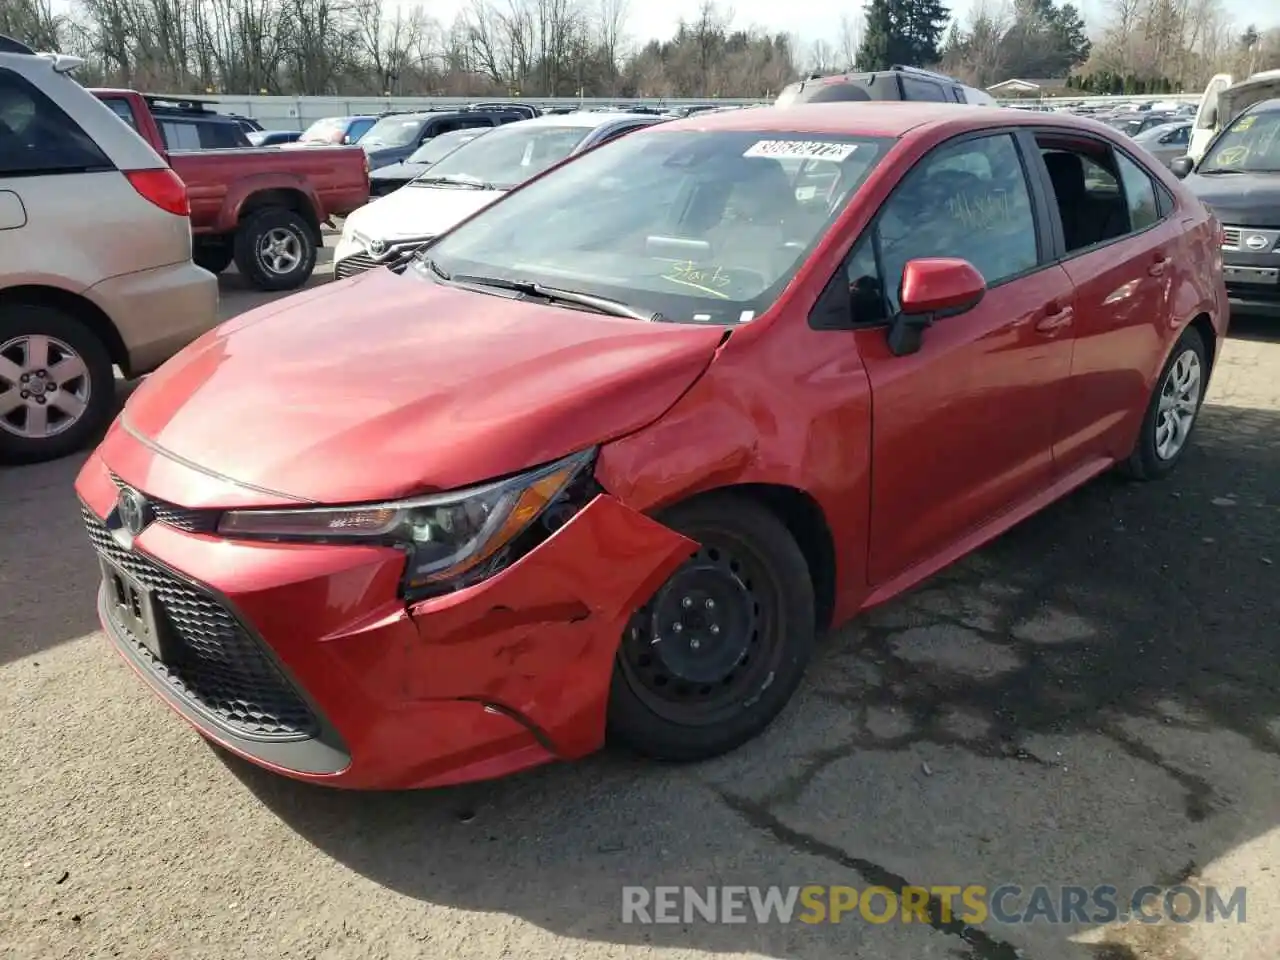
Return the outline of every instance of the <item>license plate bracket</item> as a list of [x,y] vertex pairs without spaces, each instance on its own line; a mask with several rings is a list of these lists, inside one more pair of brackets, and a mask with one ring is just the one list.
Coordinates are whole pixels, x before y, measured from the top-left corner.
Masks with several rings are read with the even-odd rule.
[[165,631],[164,619],[152,593],[146,586],[119,566],[102,557],[101,564],[110,616],[117,624],[127,630],[158,662],[165,663],[171,660],[172,646]]

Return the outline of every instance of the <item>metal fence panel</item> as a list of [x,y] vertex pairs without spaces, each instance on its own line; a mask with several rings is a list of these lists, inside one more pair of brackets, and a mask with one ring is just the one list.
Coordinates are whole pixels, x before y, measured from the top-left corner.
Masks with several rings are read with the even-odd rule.
[[[386,112],[457,108],[480,101],[495,102],[509,101],[533,104],[540,107],[576,107],[587,110],[612,106],[624,107],[641,106],[662,109],[697,105],[740,106],[761,103],[759,99],[737,98],[682,99],[632,98],[544,98],[414,97],[390,98],[205,95],[198,98],[218,104],[220,111],[254,118],[270,129],[301,130],[317,120],[327,117],[382,113]],[[1026,98],[1001,100],[1000,105],[1074,103],[1097,105],[1116,103],[1173,101],[1196,103],[1200,94],[1099,97],[1065,96],[1040,100]],[[173,100],[192,96],[172,94]]]

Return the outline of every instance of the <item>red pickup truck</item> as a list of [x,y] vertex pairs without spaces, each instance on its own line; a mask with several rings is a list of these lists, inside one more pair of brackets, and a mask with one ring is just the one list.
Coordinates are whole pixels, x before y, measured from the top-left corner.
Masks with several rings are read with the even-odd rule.
[[249,147],[233,118],[214,113],[199,101],[179,101],[115,89],[95,89],[90,91],[148,141],[168,162],[188,187],[195,263],[218,274],[234,260],[240,273],[261,290],[290,290],[305,284],[313,271],[322,242],[321,225],[365,205],[369,196],[369,162],[363,149],[353,146],[336,146],[297,151]]

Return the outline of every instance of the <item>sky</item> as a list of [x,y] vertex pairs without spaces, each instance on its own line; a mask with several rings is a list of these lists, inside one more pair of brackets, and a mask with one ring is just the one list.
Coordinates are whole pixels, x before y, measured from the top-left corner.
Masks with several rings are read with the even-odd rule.
[[[774,32],[795,33],[807,40],[822,38],[834,43],[839,38],[839,26],[842,13],[861,10],[863,0],[807,0],[803,2],[785,3],[778,0],[719,0],[720,9],[733,9],[735,27],[756,25]],[[633,40],[643,41],[653,37],[666,38],[672,34],[680,17],[690,18],[696,15],[698,4],[695,0],[628,0],[627,32]],[[1251,21],[1260,29],[1280,25],[1280,0],[1223,0],[1224,6],[1241,29]],[[399,0],[405,6],[422,5],[438,21],[447,24],[468,4],[467,0]],[[1105,0],[1074,0],[1091,27],[1098,21],[1105,20],[1109,3]],[[965,17],[976,0],[948,0],[954,16]],[[593,0],[585,0],[589,7]]]
[[[866,0],[809,0],[787,4],[778,0],[717,0],[719,8],[733,10],[733,26],[740,27],[758,26],[772,32],[794,33],[809,41],[821,38],[833,43],[839,42],[841,14],[860,11]],[[666,39],[672,35],[681,16],[692,18],[697,12],[698,0],[629,0],[626,32],[632,41],[644,42],[652,38]],[[1280,25],[1280,0],[1222,0],[1224,7],[1241,30],[1250,23],[1261,29]],[[470,5],[469,0],[387,0],[405,7],[423,7],[430,16],[447,27],[459,13]],[[1074,0],[1092,29],[1107,19],[1110,0]],[[947,0],[953,15],[963,19],[979,0]],[[52,0],[55,9],[67,9],[72,0]],[[596,5],[595,0],[582,0],[588,8]],[[996,6],[1001,0],[988,0]]]

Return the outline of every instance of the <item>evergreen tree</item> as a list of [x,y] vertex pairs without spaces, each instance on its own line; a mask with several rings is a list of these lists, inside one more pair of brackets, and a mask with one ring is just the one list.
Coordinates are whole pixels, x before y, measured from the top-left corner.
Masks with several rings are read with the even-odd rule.
[[936,63],[940,57],[939,45],[951,15],[943,0],[870,0],[865,9],[865,28],[863,42],[858,55],[858,68],[864,70],[885,69],[892,65],[925,66]]

